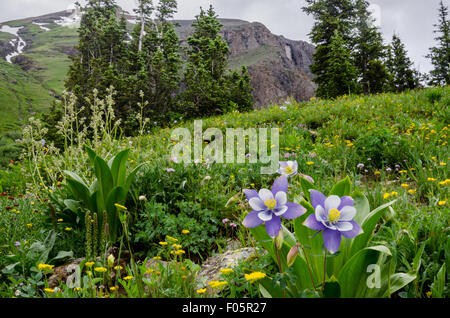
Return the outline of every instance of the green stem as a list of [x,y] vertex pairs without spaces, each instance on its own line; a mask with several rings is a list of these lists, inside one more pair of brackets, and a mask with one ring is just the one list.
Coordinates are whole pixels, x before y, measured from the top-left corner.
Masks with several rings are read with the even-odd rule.
[[305,251],[303,245],[299,243],[298,245],[299,245],[302,250],[303,254],[305,257],[306,262],[310,276],[314,290],[317,291],[312,274],[309,262]]
[[325,248],[324,257],[324,273],[323,277],[322,292],[324,291],[326,276],[327,269],[326,266],[327,255],[327,251]]

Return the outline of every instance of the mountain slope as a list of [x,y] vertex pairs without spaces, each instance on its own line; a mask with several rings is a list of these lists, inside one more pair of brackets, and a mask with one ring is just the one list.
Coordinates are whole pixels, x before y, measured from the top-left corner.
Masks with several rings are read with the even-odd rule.
[[[8,113],[13,122],[23,120],[25,106],[29,104],[36,111],[47,109],[52,96],[58,96],[63,90],[65,77],[70,64],[69,56],[74,55],[77,42],[77,25],[80,20],[79,11],[71,10],[7,22],[0,24],[0,58],[5,59],[0,66],[3,76],[0,94],[0,110]],[[313,46],[303,41],[293,41],[273,34],[261,23],[230,19],[220,19],[223,25],[222,34],[230,48],[229,68],[234,69],[246,64],[252,79],[251,85],[254,89],[255,108],[264,107],[272,103],[280,102],[291,96],[298,100],[306,100],[313,96],[315,87],[311,80],[309,66],[312,62]],[[180,24],[177,28],[181,44],[186,44],[186,39],[192,32],[191,24],[193,20],[174,21]],[[17,75],[23,84],[22,89],[18,94],[22,98],[16,98],[15,92],[9,92],[10,82]],[[135,22],[135,17],[125,12],[131,30]],[[32,87],[24,88],[28,82]],[[28,76],[28,80],[21,80]],[[22,100],[28,100],[27,104]]]

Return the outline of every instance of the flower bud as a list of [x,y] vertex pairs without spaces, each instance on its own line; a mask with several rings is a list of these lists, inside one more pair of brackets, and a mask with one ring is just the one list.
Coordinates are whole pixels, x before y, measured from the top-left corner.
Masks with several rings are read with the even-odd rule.
[[298,250],[298,245],[294,245],[290,250],[287,256],[287,264],[290,268],[294,262],[296,258],[299,251]]
[[110,254],[107,260],[109,268],[110,266],[111,268],[114,264],[115,258],[113,255],[114,254]]
[[281,249],[284,239],[283,231],[281,228],[278,234],[275,238],[275,245],[278,250],[282,250]]

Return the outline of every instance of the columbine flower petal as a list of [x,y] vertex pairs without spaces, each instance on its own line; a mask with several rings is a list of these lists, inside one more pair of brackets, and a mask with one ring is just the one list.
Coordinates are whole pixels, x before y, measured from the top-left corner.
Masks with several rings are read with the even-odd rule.
[[258,226],[262,224],[264,222],[258,216],[259,211],[252,211],[244,218],[243,222],[242,222],[245,227],[249,228],[253,228]]
[[353,229],[353,227],[352,223],[348,222],[337,222],[333,225],[338,229],[336,230],[343,231],[349,231]]
[[346,231],[340,232],[342,236],[346,237],[347,238],[353,238],[362,233],[363,233],[363,231],[361,227],[356,221],[353,220],[348,223],[351,223],[353,227],[350,231]]
[[287,209],[286,212],[281,215],[283,218],[292,220],[306,213],[306,208],[296,203],[287,202],[286,205]]
[[325,247],[330,253],[334,254],[339,248],[341,240],[341,233],[338,231],[330,229],[325,229],[323,232],[323,238]]
[[243,191],[246,196],[246,199],[249,200],[254,197],[258,197],[258,194],[256,190],[250,189],[244,189]]
[[264,202],[271,199],[274,199],[274,195],[270,190],[266,189],[261,189],[258,194],[260,199]]
[[274,195],[278,192],[287,192],[288,188],[288,181],[287,176],[283,175],[276,179],[273,185],[271,190]]
[[315,210],[315,216],[318,222],[324,222],[328,221],[328,217],[324,209],[321,205],[317,205],[316,209]]
[[323,207],[324,207],[324,203],[326,198],[322,193],[316,190],[312,189],[310,189],[311,203],[314,209],[316,209],[317,206],[320,205]]
[[315,214],[310,214],[302,224],[309,228],[315,230],[325,230],[326,228],[322,223],[322,222],[317,221],[316,216]]
[[340,221],[350,221],[354,218],[356,214],[356,210],[354,207],[350,206],[344,206],[340,211]]
[[285,205],[279,208],[276,208],[273,212],[276,216],[280,216],[284,215],[284,214],[288,209],[289,208]]
[[337,209],[339,206],[341,201],[339,197],[335,195],[331,195],[325,199],[324,205],[326,212],[327,212],[333,209]]
[[267,208],[262,200],[258,197],[254,197],[249,200],[249,204],[252,208],[253,209],[257,211],[263,211],[267,209]]
[[342,208],[346,206],[354,206],[354,201],[352,197],[348,196],[344,196],[340,198],[341,200],[341,202],[338,208],[338,209],[340,212]]
[[277,236],[281,228],[281,221],[280,217],[274,215],[271,220],[266,222],[265,224],[267,232],[272,238]]
[[270,211],[269,211],[265,210],[267,211],[258,212],[258,216],[261,220],[266,222],[272,220],[273,216],[273,213]]
[[277,207],[282,207],[286,205],[287,201],[287,196],[286,192],[280,192],[282,191],[275,193],[275,199],[277,202]]

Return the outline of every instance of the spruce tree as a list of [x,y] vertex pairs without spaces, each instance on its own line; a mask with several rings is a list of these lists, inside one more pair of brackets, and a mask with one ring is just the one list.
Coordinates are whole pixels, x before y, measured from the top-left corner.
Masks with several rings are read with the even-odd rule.
[[[200,16],[198,15],[192,25],[194,32],[187,40],[189,46],[188,51],[188,59],[184,76],[185,89],[184,93],[185,111],[188,116],[197,117],[223,113],[233,108],[233,105],[239,105],[240,109],[248,109],[252,107],[251,98],[250,79],[245,69],[243,69],[241,74],[236,73],[227,73],[228,63],[229,48],[226,42],[219,34],[222,24],[219,22],[212,6],[206,12],[201,8]],[[245,96],[235,96],[232,90],[236,87],[231,85],[230,81],[235,81],[239,89]]]
[[402,92],[408,89],[414,89],[420,86],[419,80],[420,74],[413,68],[413,64],[409,57],[407,56],[407,52],[404,45],[399,37],[394,33],[391,45],[388,47],[387,54],[387,58],[386,65],[391,76],[390,89],[396,92]]
[[354,92],[357,84],[355,80],[357,74],[357,70],[353,63],[350,50],[346,45],[338,30],[335,30],[329,48],[329,52],[327,56],[327,67],[328,71],[327,82],[323,83],[318,89],[318,95],[323,97],[332,98]]
[[430,52],[426,57],[431,59],[431,62],[434,68],[430,73],[431,78],[429,84],[432,85],[450,85],[450,21],[448,17],[448,7],[444,6],[443,2],[440,0],[439,15],[439,23],[434,25],[437,29],[433,32],[439,35],[435,39],[437,46],[430,48]]
[[357,0],[355,5],[356,9],[356,25],[355,35],[353,38],[353,56],[358,72],[359,83],[364,94],[377,93],[383,90],[388,79],[388,74],[384,66],[382,61],[385,49],[382,36],[378,28],[373,23],[374,21],[368,10],[369,4],[366,0]]
[[[117,6],[114,0],[90,0],[83,9],[81,7],[82,16],[79,30],[78,28],[79,40],[77,48],[78,54],[72,58],[72,64],[70,67],[65,85],[66,89],[76,95],[78,103],[77,107],[84,107],[85,111],[82,115],[89,119],[90,110],[84,99],[91,97],[94,87],[99,91],[98,98],[103,98],[106,94],[106,89],[112,85],[120,91],[124,84],[125,63],[127,58],[127,47],[125,42],[127,37],[126,26],[126,22],[124,16],[119,20],[117,17]],[[117,107],[116,111],[120,114],[124,109],[123,104],[116,102]],[[124,100],[123,96],[118,96],[118,100]]]
[[[306,0],[307,6],[303,7],[303,11],[314,17],[315,22],[310,35],[312,43],[316,45],[316,51],[313,57],[313,63],[310,67],[311,72],[315,75],[314,82],[318,84],[316,95],[320,97],[325,97],[334,95],[335,93],[326,92],[330,83],[329,76],[331,70],[330,67],[336,67],[330,63],[329,59],[331,55],[333,36],[335,41],[335,45],[334,49],[336,49],[337,41],[341,42],[347,49],[351,49],[352,30],[354,29],[354,25],[355,7],[351,0]],[[348,88],[355,90],[357,85],[347,85],[345,93],[348,93]],[[351,58],[345,64],[350,65],[352,70],[355,67]],[[339,34],[339,40],[335,35],[336,30]],[[353,80],[356,81],[356,74]],[[349,74],[353,73],[350,70]]]

